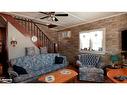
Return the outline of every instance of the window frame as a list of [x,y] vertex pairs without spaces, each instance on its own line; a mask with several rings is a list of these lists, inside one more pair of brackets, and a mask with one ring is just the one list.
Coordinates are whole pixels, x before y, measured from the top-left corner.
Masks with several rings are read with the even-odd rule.
[[[99,54],[97,53],[101,54],[105,54],[106,48],[106,43],[105,36],[106,28],[101,28],[97,29],[87,30],[79,32],[79,52],[82,53],[96,53]],[[85,33],[94,32],[95,31],[103,31],[103,36],[102,45],[103,51],[89,51],[81,50],[81,46],[80,48],[81,44],[80,46],[81,41],[80,37],[80,33]]]

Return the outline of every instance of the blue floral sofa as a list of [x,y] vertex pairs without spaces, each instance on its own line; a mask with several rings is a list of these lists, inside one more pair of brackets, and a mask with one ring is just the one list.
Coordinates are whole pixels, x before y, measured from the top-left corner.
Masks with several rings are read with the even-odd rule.
[[[26,56],[15,58],[10,60],[10,63],[12,66],[15,65],[22,67],[26,70],[28,74],[26,74],[20,75],[16,74],[16,77],[13,78],[14,82],[29,82],[35,80],[41,75],[49,72],[54,71],[58,69],[66,67],[68,64],[67,60],[65,56],[62,56],[57,53],[49,53],[45,54],[42,54],[30,56]],[[56,56],[60,56],[64,58],[63,63],[61,64],[55,64],[55,58]],[[13,71],[13,74],[17,73],[15,72],[11,69],[8,71],[10,75],[11,75]]]

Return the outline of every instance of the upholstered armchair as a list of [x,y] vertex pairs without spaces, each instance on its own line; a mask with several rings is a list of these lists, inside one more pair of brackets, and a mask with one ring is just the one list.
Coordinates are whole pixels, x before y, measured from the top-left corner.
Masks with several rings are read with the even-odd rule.
[[103,82],[104,80],[104,72],[102,68],[101,67],[102,64],[101,63],[100,57],[101,58],[99,55],[93,54],[80,54],[79,56],[78,54],[78,59],[76,63],[77,64],[79,65],[79,80],[89,81],[96,82]]

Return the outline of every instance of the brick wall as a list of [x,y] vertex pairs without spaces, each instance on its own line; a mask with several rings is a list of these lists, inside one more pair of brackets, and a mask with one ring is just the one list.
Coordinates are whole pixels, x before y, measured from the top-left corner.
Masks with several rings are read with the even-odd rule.
[[[71,64],[75,62],[75,57],[79,52],[79,32],[84,31],[96,29],[103,28],[107,29],[106,30],[105,34],[106,44],[105,42],[107,54],[104,56],[106,56],[112,52],[113,53],[120,53],[121,51],[121,31],[127,29],[127,14],[123,14],[121,15],[112,17],[104,19],[89,23],[73,27],[69,28],[59,31],[58,32],[59,37],[57,35],[56,38],[59,38],[59,53],[60,52],[65,55],[66,55],[68,59]],[[71,31],[71,37],[69,38],[63,39],[62,40],[61,35],[63,31]],[[109,63],[109,58],[107,57],[105,57],[107,61],[106,63]]]

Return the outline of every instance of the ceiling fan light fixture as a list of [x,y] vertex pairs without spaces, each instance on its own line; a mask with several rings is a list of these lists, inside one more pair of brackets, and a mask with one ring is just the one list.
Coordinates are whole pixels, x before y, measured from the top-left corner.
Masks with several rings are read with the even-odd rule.
[[53,16],[49,17],[46,19],[49,21],[56,21],[56,18]]
[[53,15],[52,20],[52,21],[56,21],[54,20],[56,19]]

